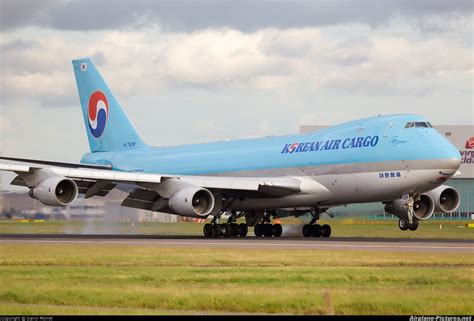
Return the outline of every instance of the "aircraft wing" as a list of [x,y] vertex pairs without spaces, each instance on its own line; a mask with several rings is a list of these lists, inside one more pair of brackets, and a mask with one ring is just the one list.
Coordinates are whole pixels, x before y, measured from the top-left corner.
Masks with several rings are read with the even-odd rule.
[[159,185],[168,180],[172,179],[192,185],[209,189],[210,191],[232,196],[260,197],[264,196],[271,197],[278,197],[300,192],[300,180],[292,177],[267,177],[263,178],[255,177],[204,176],[200,175],[181,175],[153,174],[138,172],[124,172],[105,168],[101,169],[86,165],[65,163],[65,166],[61,163],[31,160],[37,164],[18,164],[0,163],[0,170],[14,172],[19,174],[10,184],[22,186],[29,186],[25,178],[39,172],[47,172],[47,176],[63,176],[74,180],[78,186],[79,192],[85,194],[86,198],[93,196],[104,196],[119,183],[136,185],[138,190],[155,191],[159,189]]

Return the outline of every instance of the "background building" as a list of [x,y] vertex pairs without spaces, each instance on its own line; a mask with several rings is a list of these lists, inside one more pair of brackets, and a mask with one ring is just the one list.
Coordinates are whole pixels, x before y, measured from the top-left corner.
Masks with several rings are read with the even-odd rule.
[[[469,218],[474,219],[474,126],[468,125],[441,125],[439,126],[434,126],[437,130],[455,145],[460,151],[462,158],[462,164],[459,170],[461,174],[450,180],[445,184],[456,188],[461,195],[461,204],[457,211],[453,213],[434,213],[435,217],[440,218]],[[369,204],[355,204],[342,208],[340,207],[329,210],[339,215],[350,214],[373,215],[383,217],[387,216],[384,212],[382,203],[373,203]],[[329,126],[300,126],[300,133],[308,133],[318,131],[326,128]]]

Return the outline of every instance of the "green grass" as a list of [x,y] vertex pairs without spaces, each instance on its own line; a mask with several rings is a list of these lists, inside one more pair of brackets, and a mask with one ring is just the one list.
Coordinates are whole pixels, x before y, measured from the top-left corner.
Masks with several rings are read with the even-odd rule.
[[174,248],[145,245],[115,246],[99,244],[4,244],[0,245],[0,314],[181,314],[212,313],[349,314],[473,314],[472,295],[474,291],[474,258],[473,254],[437,253],[393,253],[362,251],[338,251],[303,249],[281,250],[210,248]]
[[[34,233],[49,234],[67,233],[72,234],[130,234],[185,235],[202,235],[203,224],[193,223],[137,223],[133,226],[129,223],[82,222],[78,221],[56,221],[30,222],[24,223],[11,220],[0,220],[0,234]],[[343,220],[326,219],[321,221],[322,224],[330,224],[332,228],[332,236],[337,237],[380,237],[413,238],[474,239],[474,228],[464,228],[464,224],[469,221],[422,221],[417,231],[400,231],[396,220],[385,220],[373,221],[356,218]],[[301,229],[303,221],[297,219],[281,220],[285,230],[291,233],[283,235],[301,236]],[[249,230],[252,236],[253,231]],[[439,228],[442,223],[442,229]]]

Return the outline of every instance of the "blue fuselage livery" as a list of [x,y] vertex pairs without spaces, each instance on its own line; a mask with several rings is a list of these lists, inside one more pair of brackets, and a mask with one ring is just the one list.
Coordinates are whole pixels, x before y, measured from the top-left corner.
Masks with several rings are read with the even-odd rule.
[[[120,205],[127,207],[197,218],[213,217],[212,222],[204,225],[203,232],[206,237],[230,236],[246,236],[248,226],[254,226],[255,236],[282,236],[281,224],[270,224],[273,218],[311,214],[311,221],[302,228],[304,237],[329,237],[331,233],[330,225],[318,225],[319,216],[331,207],[354,203],[380,202],[385,205],[385,211],[399,217],[399,229],[417,230],[418,221],[430,218],[436,210],[447,213],[455,211],[460,203],[459,193],[453,188],[442,184],[458,172],[462,160],[459,151],[422,116],[412,114],[386,115],[350,121],[319,131],[305,134],[231,140],[175,146],[149,146],[144,142],[91,60],[87,58],[72,61],[90,152],[83,155],[80,164],[2,157],[3,160],[35,163],[34,167],[0,163],[0,169],[17,173],[11,184],[29,187],[30,195],[46,205],[66,206],[74,202],[80,193],[86,197],[103,197],[116,187],[128,193]],[[218,222],[223,214],[228,215],[227,224]],[[245,223],[236,224],[239,218],[245,218]]]
[[379,136],[367,136],[365,137],[357,137],[347,138],[343,140],[339,139],[323,141],[315,141],[311,142],[299,143],[287,144],[283,147],[282,154],[286,153],[316,151],[331,150],[339,149],[340,148],[345,149],[349,148],[372,147],[376,146],[379,140]]
[[165,147],[145,147],[119,151],[92,153],[84,155],[82,163],[109,165],[118,170],[189,175],[216,174],[221,175],[227,173],[238,174],[243,171],[246,175],[259,176],[278,175],[278,169],[284,169],[284,174],[300,175],[302,167],[313,167],[331,164],[336,165],[364,163],[379,163],[396,161],[450,159],[459,159],[460,155],[458,150],[433,128],[404,128],[408,122],[427,122],[424,117],[416,115],[390,115],[363,119],[339,125],[317,132],[302,135],[274,136],[259,138]]

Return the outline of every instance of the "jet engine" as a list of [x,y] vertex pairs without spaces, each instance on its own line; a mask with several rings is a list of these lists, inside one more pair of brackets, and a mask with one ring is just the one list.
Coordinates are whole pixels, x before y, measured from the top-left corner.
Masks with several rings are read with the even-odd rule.
[[54,177],[49,177],[42,180],[36,185],[30,189],[29,194],[32,198],[39,200],[43,204],[51,206],[65,206],[70,204],[75,201],[78,195],[78,188],[76,184],[73,180],[60,176],[52,176]]
[[[422,194],[418,200],[414,204],[414,215],[417,219],[421,220],[425,220],[430,218],[433,214],[435,209],[435,203],[431,197],[426,194]],[[408,209],[405,207],[406,201],[402,199],[397,199],[386,204],[385,211],[391,214],[393,214],[401,218],[406,218],[408,214]]]
[[197,217],[205,217],[209,215],[214,208],[215,202],[213,194],[208,190],[203,188],[197,187],[186,187],[175,192],[168,202],[168,206],[177,214],[184,216]]
[[447,213],[451,213],[458,209],[460,202],[460,197],[459,192],[455,189],[448,186],[442,185],[424,194],[428,195],[434,200],[435,206],[435,211],[439,211]]

